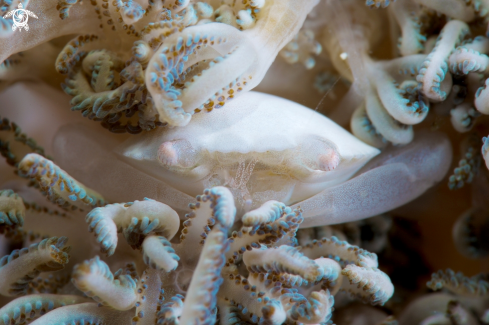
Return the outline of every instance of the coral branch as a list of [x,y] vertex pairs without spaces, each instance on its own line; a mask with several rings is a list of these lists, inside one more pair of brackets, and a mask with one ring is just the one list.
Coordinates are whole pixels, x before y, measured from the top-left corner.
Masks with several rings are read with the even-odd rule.
[[74,179],[51,161],[37,154],[27,154],[19,164],[19,174],[24,177],[28,177],[36,180],[49,200],[63,208],[81,209],[89,207],[95,207],[105,205],[105,200],[101,195],[85,186]]

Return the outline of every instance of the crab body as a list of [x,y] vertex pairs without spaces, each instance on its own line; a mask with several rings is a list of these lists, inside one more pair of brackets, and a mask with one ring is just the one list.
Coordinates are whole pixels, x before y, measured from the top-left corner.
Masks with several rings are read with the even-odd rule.
[[450,166],[452,154],[450,143],[446,136],[433,132],[419,133],[409,145],[386,148],[377,157],[378,150],[363,143],[324,116],[295,103],[269,95],[251,92],[236,97],[223,108],[207,114],[196,114],[187,126],[161,129],[134,136],[124,142],[115,141],[82,126],[71,125],[61,128],[53,140],[55,161],[67,172],[101,194],[110,202],[129,202],[149,197],[164,202],[184,216],[193,196],[215,186],[226,186],[233,194],[238,211],[237,217],[269,200],[282,201],[302,208],[304,219],[301,227],[325,225],[363,219],[394,209],[416,198],[443,178]]
[[174,128],[148,133],[134,137],[122,144],[117,151],[132,165],[176,188],[183,192],[193,196],[212,186],[227,186],[231,190],[244,210],[257,207],[271,199],[292,204],[310,197],[327,188],[346,181],[371,158],[378,154],[378,150],[365,144],[324,116],[296,103],[273,96],[254,92],[250,92],[237,97],[222,110],[208,114],[198,114],[185,128]]

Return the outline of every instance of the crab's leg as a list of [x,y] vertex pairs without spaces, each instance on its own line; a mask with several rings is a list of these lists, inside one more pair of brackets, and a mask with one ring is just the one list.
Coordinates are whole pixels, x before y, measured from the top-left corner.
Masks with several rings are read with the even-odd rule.
[[94,132],[77,125],[62,127],[56,136],[54,142],[56,161],[61,166],[76,179],[81,179],[92,188],[96,189],[111,202],[131,202],[137,199],[141,200],[147,197],[166,203],[173,208],[184,211],[188,211],[188,204],[194,201],[194,198],[173,188],[165,183],[144,173],[125,163],[110,151],[117,145],[105,137],[98,136]]

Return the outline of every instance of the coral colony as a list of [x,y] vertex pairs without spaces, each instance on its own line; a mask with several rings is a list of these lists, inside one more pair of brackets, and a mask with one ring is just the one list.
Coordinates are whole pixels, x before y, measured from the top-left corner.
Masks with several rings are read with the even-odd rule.
[[[489,253],[489,137],[489,88],[489,0],[0,0],[0,152],[5,161],[0,167],[0,324],[104,324],[109,325],[212,324],[463,325],[489,324],[489,275],[485,274]],[[484,266],[467,275],[457,271],[465,266],[449,260],[442,270],[431,268],[417,224],[426,214],[451,226],[430,230],[435,239],[454,228],[439,254],[477,260]],[[450,223],[442,219],[451,213],[449,200],[468,208]],[[315,101],[316,111],[289,99],[303,103]]]

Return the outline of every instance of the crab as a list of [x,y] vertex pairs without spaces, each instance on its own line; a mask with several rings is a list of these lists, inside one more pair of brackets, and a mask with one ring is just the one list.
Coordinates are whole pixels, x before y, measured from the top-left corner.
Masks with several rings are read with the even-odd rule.
[[238,216],[272,199],[303,208],[306,227],[357,220],[390,210],[414,199],[443,178],[451,163],[451,146],[445,137],[434,132],[417,135],[412,143],[403,147],[391,147],[382,152],[364,143],[323,115],[296,103],[270,95],[250,91],[237,97],[223,109],[207,114],[199,114],[185,127],[166,128],[134,136],[121,143],[116,143],[75,126],[62,128],[54,141],[56,161],[75,178],[84,180],[87,185],[100,191],[109,201],[119,201],[150,197],[164,201],[178,211],[186,211],[191,198],[207,188],[222,186],[229,188],[235,197]]

